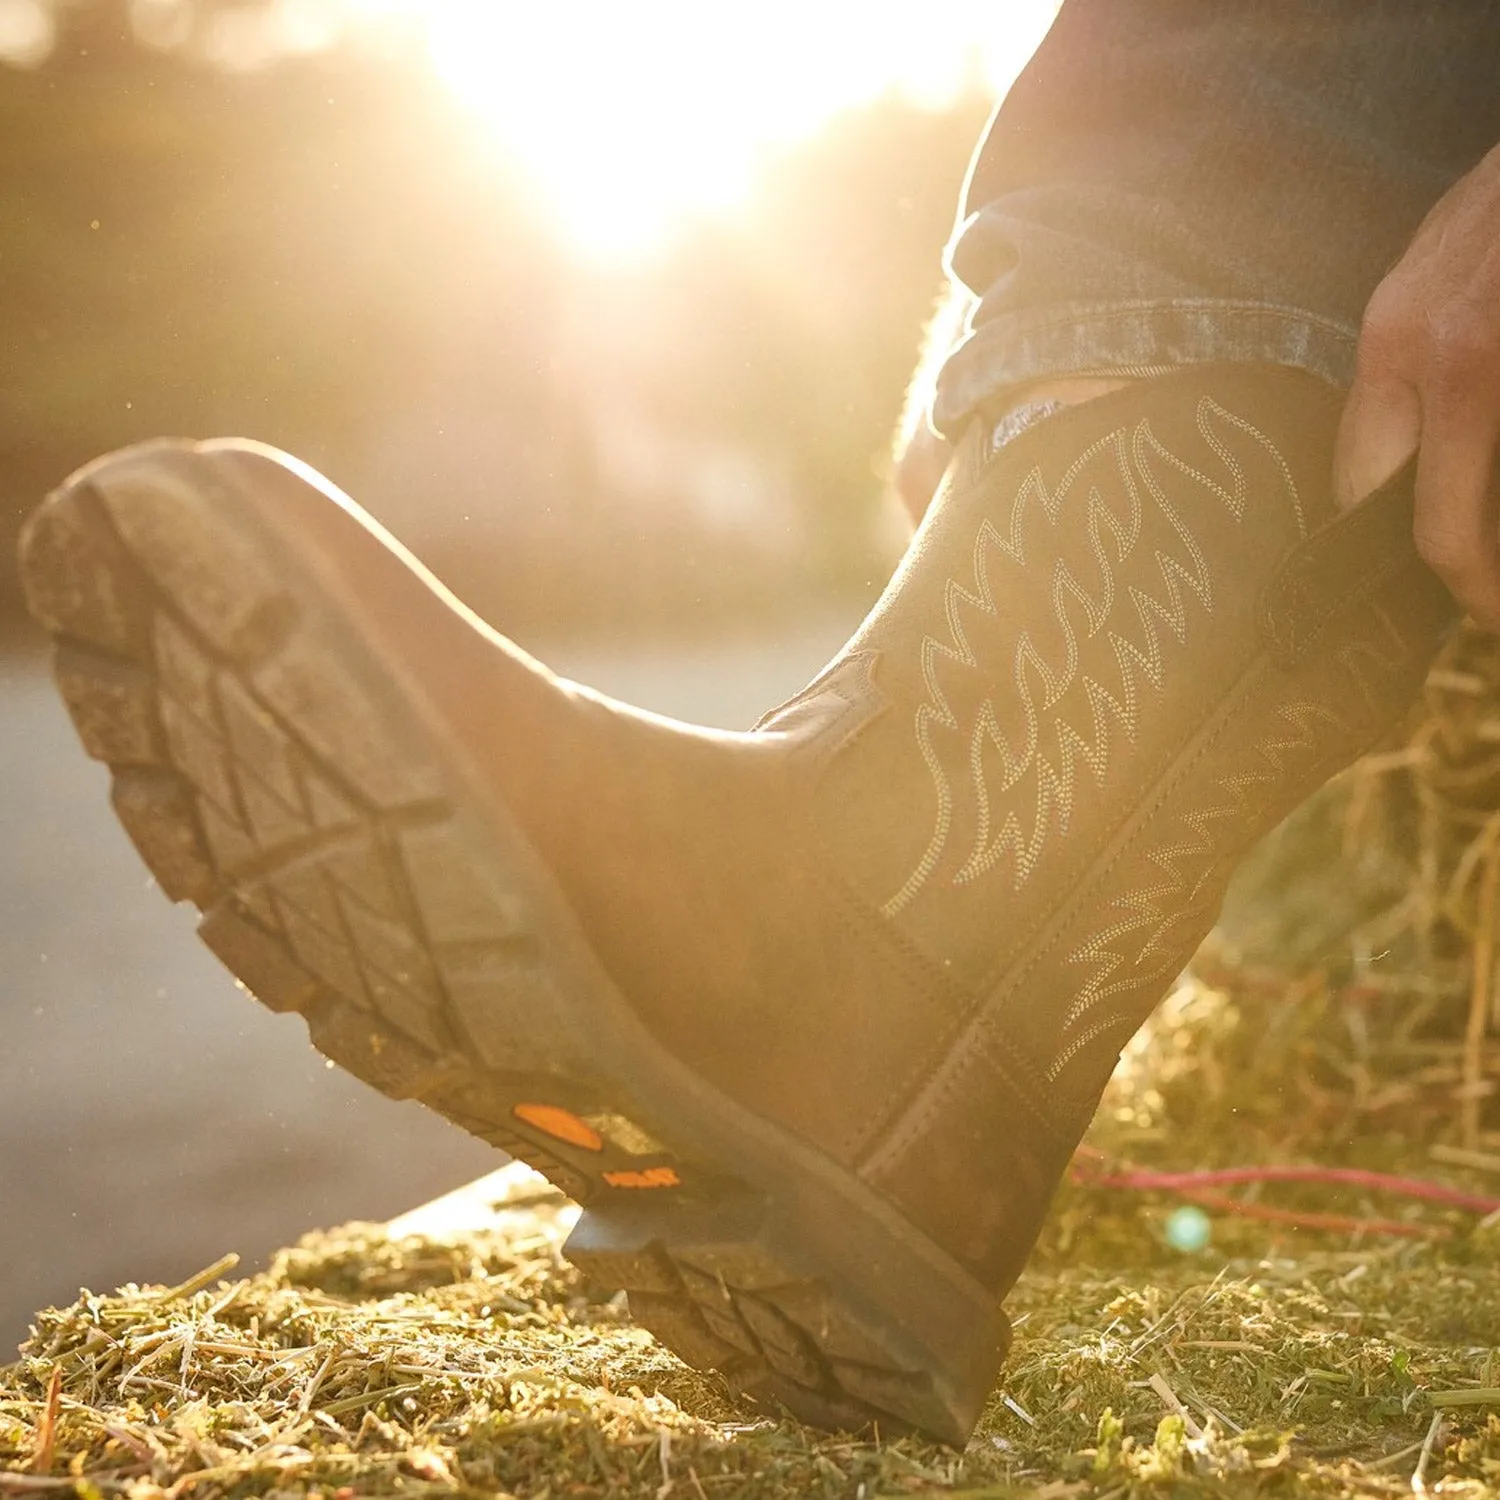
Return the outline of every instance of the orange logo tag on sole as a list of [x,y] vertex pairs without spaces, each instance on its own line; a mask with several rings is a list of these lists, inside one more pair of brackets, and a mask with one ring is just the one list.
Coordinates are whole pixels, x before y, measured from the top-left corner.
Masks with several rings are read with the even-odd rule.
[[658,1166],[639,1170],[619,1170],[607,1171],[602,1174],[604,1182],[614,1187],[638,1189],[663,1188],[679,1186],[681,1181],[674,1168],[667,1166]]

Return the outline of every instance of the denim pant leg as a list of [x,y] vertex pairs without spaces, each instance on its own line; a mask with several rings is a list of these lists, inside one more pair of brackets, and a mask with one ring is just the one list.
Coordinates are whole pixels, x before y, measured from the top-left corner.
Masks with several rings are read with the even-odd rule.
[[1054,26],[995,114],[973,162],[949,256],[950,274],[976,298],[964,336],[940,372],[932,416],[938,430],[955,436],[972,412],[1017,386],[1066,374],[1122,372],[1203,361],[1255,361],[1295,366],[1342,385],[1351,378],[1356,337],[1365,303],[1435,200],[1500,139],[1500,0],[1066,0]]

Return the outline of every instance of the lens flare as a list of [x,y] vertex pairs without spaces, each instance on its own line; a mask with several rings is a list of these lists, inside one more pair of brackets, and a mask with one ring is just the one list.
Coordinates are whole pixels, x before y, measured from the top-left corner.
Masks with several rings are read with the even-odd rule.
[[807,136],[840,111],[891,92],[939,108],[968,87],[999,94],[1024,64],[1055,13],[1057,0],[933,0],[917,14],[896,8],[765,0],[754,6],[683,4],[680,0],[637,0],[633,3],[515,3],[511,0],[355,0],[369,13],[401,11],[420,19],[435,70],[500,145],[523,165],[570,246],[586,258],[609,261],[648,255],[693,217],[731,215],[744,204],[760,167],[773,147]]

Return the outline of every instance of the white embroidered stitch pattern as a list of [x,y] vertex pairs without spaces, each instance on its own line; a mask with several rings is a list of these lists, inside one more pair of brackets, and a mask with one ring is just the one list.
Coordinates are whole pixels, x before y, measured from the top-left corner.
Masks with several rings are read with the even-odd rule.
[[[1147,856],[1163,877],[1154,884],[1125,892],[1110,902],[1119,919],[1094,934],[1069,956],[1069,963],[1084,965],[1091,971],[1067,1012],[1061,1048],[1048,1069],[1048,1080],[1054,1082],[1071,1059],[1104,1033],[1127,1025],[1132,1032],[1139,1019],[1132,1011],[1094,1014],[1110,997],[1156,993],[1155,981],[1168,979],[1182,961],[1181,941],[1172,941],[1202,910],[1205,884],[1217,866],[1217,849],[1234,823],[1254,823],[1259,808],[1252,794],[1277,784],[1287,775],[1289,761],[1301,752],[1318,750],[1320,729],[1349,734],[1349,726],[1326,706],[1306,700],[1293,700],[1276,708],[1277,722],[1251,747],[1246,768],[1217,777],[1218,801],[1175,816],[1179,837]],[[1160,962],[1145,968],[1154,956]]]
[[[1116,898],[1112,906],[1128,914],[1075,950],[1068,961],[1090,966],[1092,972],[1067,1013],[1063,1043],[1048,1070],[1048,1081],[1055,1081],[1074,1058],[1111,1032],[1129,1037],[1141,1020],[1138,1007],[1129,1005],[1095,1014],[1110,995],[1156,995],[1184,960],[1183,943],[1169,941],[1174,930],[1182,932],[1204,913],[1203,888],[1213,871],[1210,826],[1233,817],[1259,822],[1248,798],[1256,789],[1270,787],[1286,774],[1289,759],[1315,746],[1314,735],[1319,724],[1357,740],[1353,727],[1325,705],[1301,699],[1280,706],[1276,712],[1286,729],[1273,728],[1251,748],[1251,768],[1232,775],[1221,775],[1216,783],[1229,795],[1211,807],[1177,819],[1193,835],[1149,856],[1168,879],[1133,895]],[[1390,693],[1390,684],[1411,662],[1411,646],[1383,608],[1373,609],[1378,636],[1364,636],[1342,646],[1333,657],[1367,709],[1378,712]],[[1146,931],[1145,940],[1130,953],[1122,948],[1123,939]],[[1184,862],[1199,859],[1196,878]],[[1115,979],[1128,960],[1129,974]],[[1154,955],[1160,962],[1142,968]]]
[[[934,732],[960,733],[963,727],[938,677],[942,664],[984,670],[962,616],[998,618],[991,567],[1003,559],[1026,568],[1027,522],[1037,515],[1054,527],[1080,478],[1093,479],[1082,501],[1082,525],[1097,576],[1091,588],[1059,559],[1053,562],[1050,597],[1056,631],[1051,660],[1026,630],[1015,641],[1011,662],[1014,693],[1004,702],[1003,717],[1015,738],[1007,735],[993,694],[983,699],[968,737],[967,772],[976,813],[972,845],[952,879],[958,884],[974,881],[1011,856],[1017,890],[1033,873],[1050,831],[1068,828],[1080,762],[1101,782],[1108,768],[1113,732],[1135,739],[1141,681],[1159,689],[1164,685],[1167,638],[1182,644],[1187,634],[1190,596],[1206,614],[1213,610],[1213,589],[1206,558],[1160,480],[1163,469],[1173,470],[1227,509],[1236,522],[1244,517],[1248,490],[1247,470],[1221,434],[1225,427],[1248,435],[1277,465],[1300,521],[1302,508],[1282,455],[1261,431],[1205,396],[1196,408],[1197,431],[1226,472],[1222,481],[1199,471],[1160,444],[1147,421],[1111,432],[1091,445],[1050,490],[1038,468],[1028,474],[1015,494],[1004,533],[987,519],[980,525],[971,556],[972,583],[949,579],[944,588],[945,637],[924,637],[920,657],[926,696],[915,712],[915,737],[936,794],[937,812],[928,844],[905,882],[882,906],[891,917],[912,902],[942,861],[953,834],[955,796]],[[1177,550],[1154,552],[1160,579],[1154,591],[1128,584],[1120,599],[1115,574],[1139,541],[1146,504],[1169,525]],[[1113,690],[1079,668],[1079,626],[1086,641],[1104,631],[1120,678]],[[1016,806],[997,818],[996,799],[1014,790],[1029,772],[1036,783],[1029,832]],[[1054,710],[1074,684],[1081,688],[1091,723],[1086,733]],[[1101,494],[1096,461],[1118,482],[1117,493]],[[1056,755],[1042,753],[1044,728],[1056,737]],[[1068,522],[1078,525],[1076,498]]]

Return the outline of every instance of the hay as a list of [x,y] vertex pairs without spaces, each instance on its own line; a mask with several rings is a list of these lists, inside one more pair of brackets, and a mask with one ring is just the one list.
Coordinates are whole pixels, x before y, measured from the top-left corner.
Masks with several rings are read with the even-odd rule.
[[826,1435],[735,1403],[717,1379],[687,1369],[631,1324],[620,1300],[593,1295],[557,1256],[572,1211],[539,1178],[510,1167],[490,1196],[510,1199],[485,1226],[411,1234],[364,1224],[306,1238],[261,1274],[222,1282],[222,1265],[178,1288],[129,1287],[40,1314],[19,1362],[0,1372],[0,1494],[167,1497],[471,1495],[656,1497],[864,1497],[932,1492],[996,1495],[1037,1488],[1052,1496],[1265,1494],[1295,1483],[1310,1496],[1376,1496],[1405,1491],[1420,1460],[1426,1484],[1477,1496],[1500,1484],[1500,1367],[1500,1231],[1474,1231],[1453,1242],[1354,1245],[1225,1222],[1213,1251],[1187,1258],[1163,1247],[1159,1208],[1078,1187],[1065,1190],[1034,1264],[1009,1304],[1020,1328],[1012,1361],[968,1450],[960,1455],[910,1437],[889,1442]]
[[[927,1493],[1119,1500],[1298,1493],[1347,1499],[1429,1491],[1472,1497],[1500,1492],[1500,1224],[1438,1203],[1387,1200],[1363,1186],[1314,1182],[1237,1187],[1229,1206],[1271,1207],[1283,1223],[1215,1212],[1211,1245],[1192,1256],[1170,1250],[1164,1232],[1172,1196],[1065,1185],[1030,1268],[1007,1304],[1019,1328],[1012,1359],[969,1448],[961,1455],[921,1441],[831,1436],[735,1402],[717,1378],[689,1370],[631,1324],[623,1301],[591,1292],[557,1254],[574,1211],[538,1178],[512,1167],[473,1194],[387,1227],[356,1225],[309,1237],[259,1274],[225,1282],[225,1263],[176,1288],[127,1287],[39,1314],[18,1362],[0,1371],[0,1495],[212,1500],[220,1496],[392,1496],[849,1497]],[[1090,1148],[1111,1163],[1167,1169],[1298,1163],[1423,1174],[1472,1193],[1500,1194],[1496,924],[1500,852],[1500,641],[1465,631],[1443,653],[1407,742],[1372,757],[1299,813],[1251,859],[1215,935],[1120,1069],[1091,1132]],[[1351,1235],[1303,1227],[1334,1215],[1369,1226]]]
[[[1325,1136],[1328,1109],[1341,1109],[1362,1128],[1398,1118],[1405,1133],[1500,1168],[1500,1122],[1495,1083],[1500,1074],[1500,989],[1496,983],[1500,872],[1500,639],[1466,624],[1452,635],[1432,671],[1403,742],[1375,752],[1304,807],[1255,853],[1233,888],[1219,930],[1200,956],[1198,972],[1230,986],[1247,1003],[1268,1002],[1274,1026],[1301,1032],[1300,1042],[1278,1033],[1263,1050],[1271,1068],[1285,1066],[1325,1125],[1308,1130],[1314,1140]],[[1322,1065],[1301,1066],[1291,1053],[1322,1049]],[[1288,993],[1297,1001],[1295,1019],[1275,1003]]]

